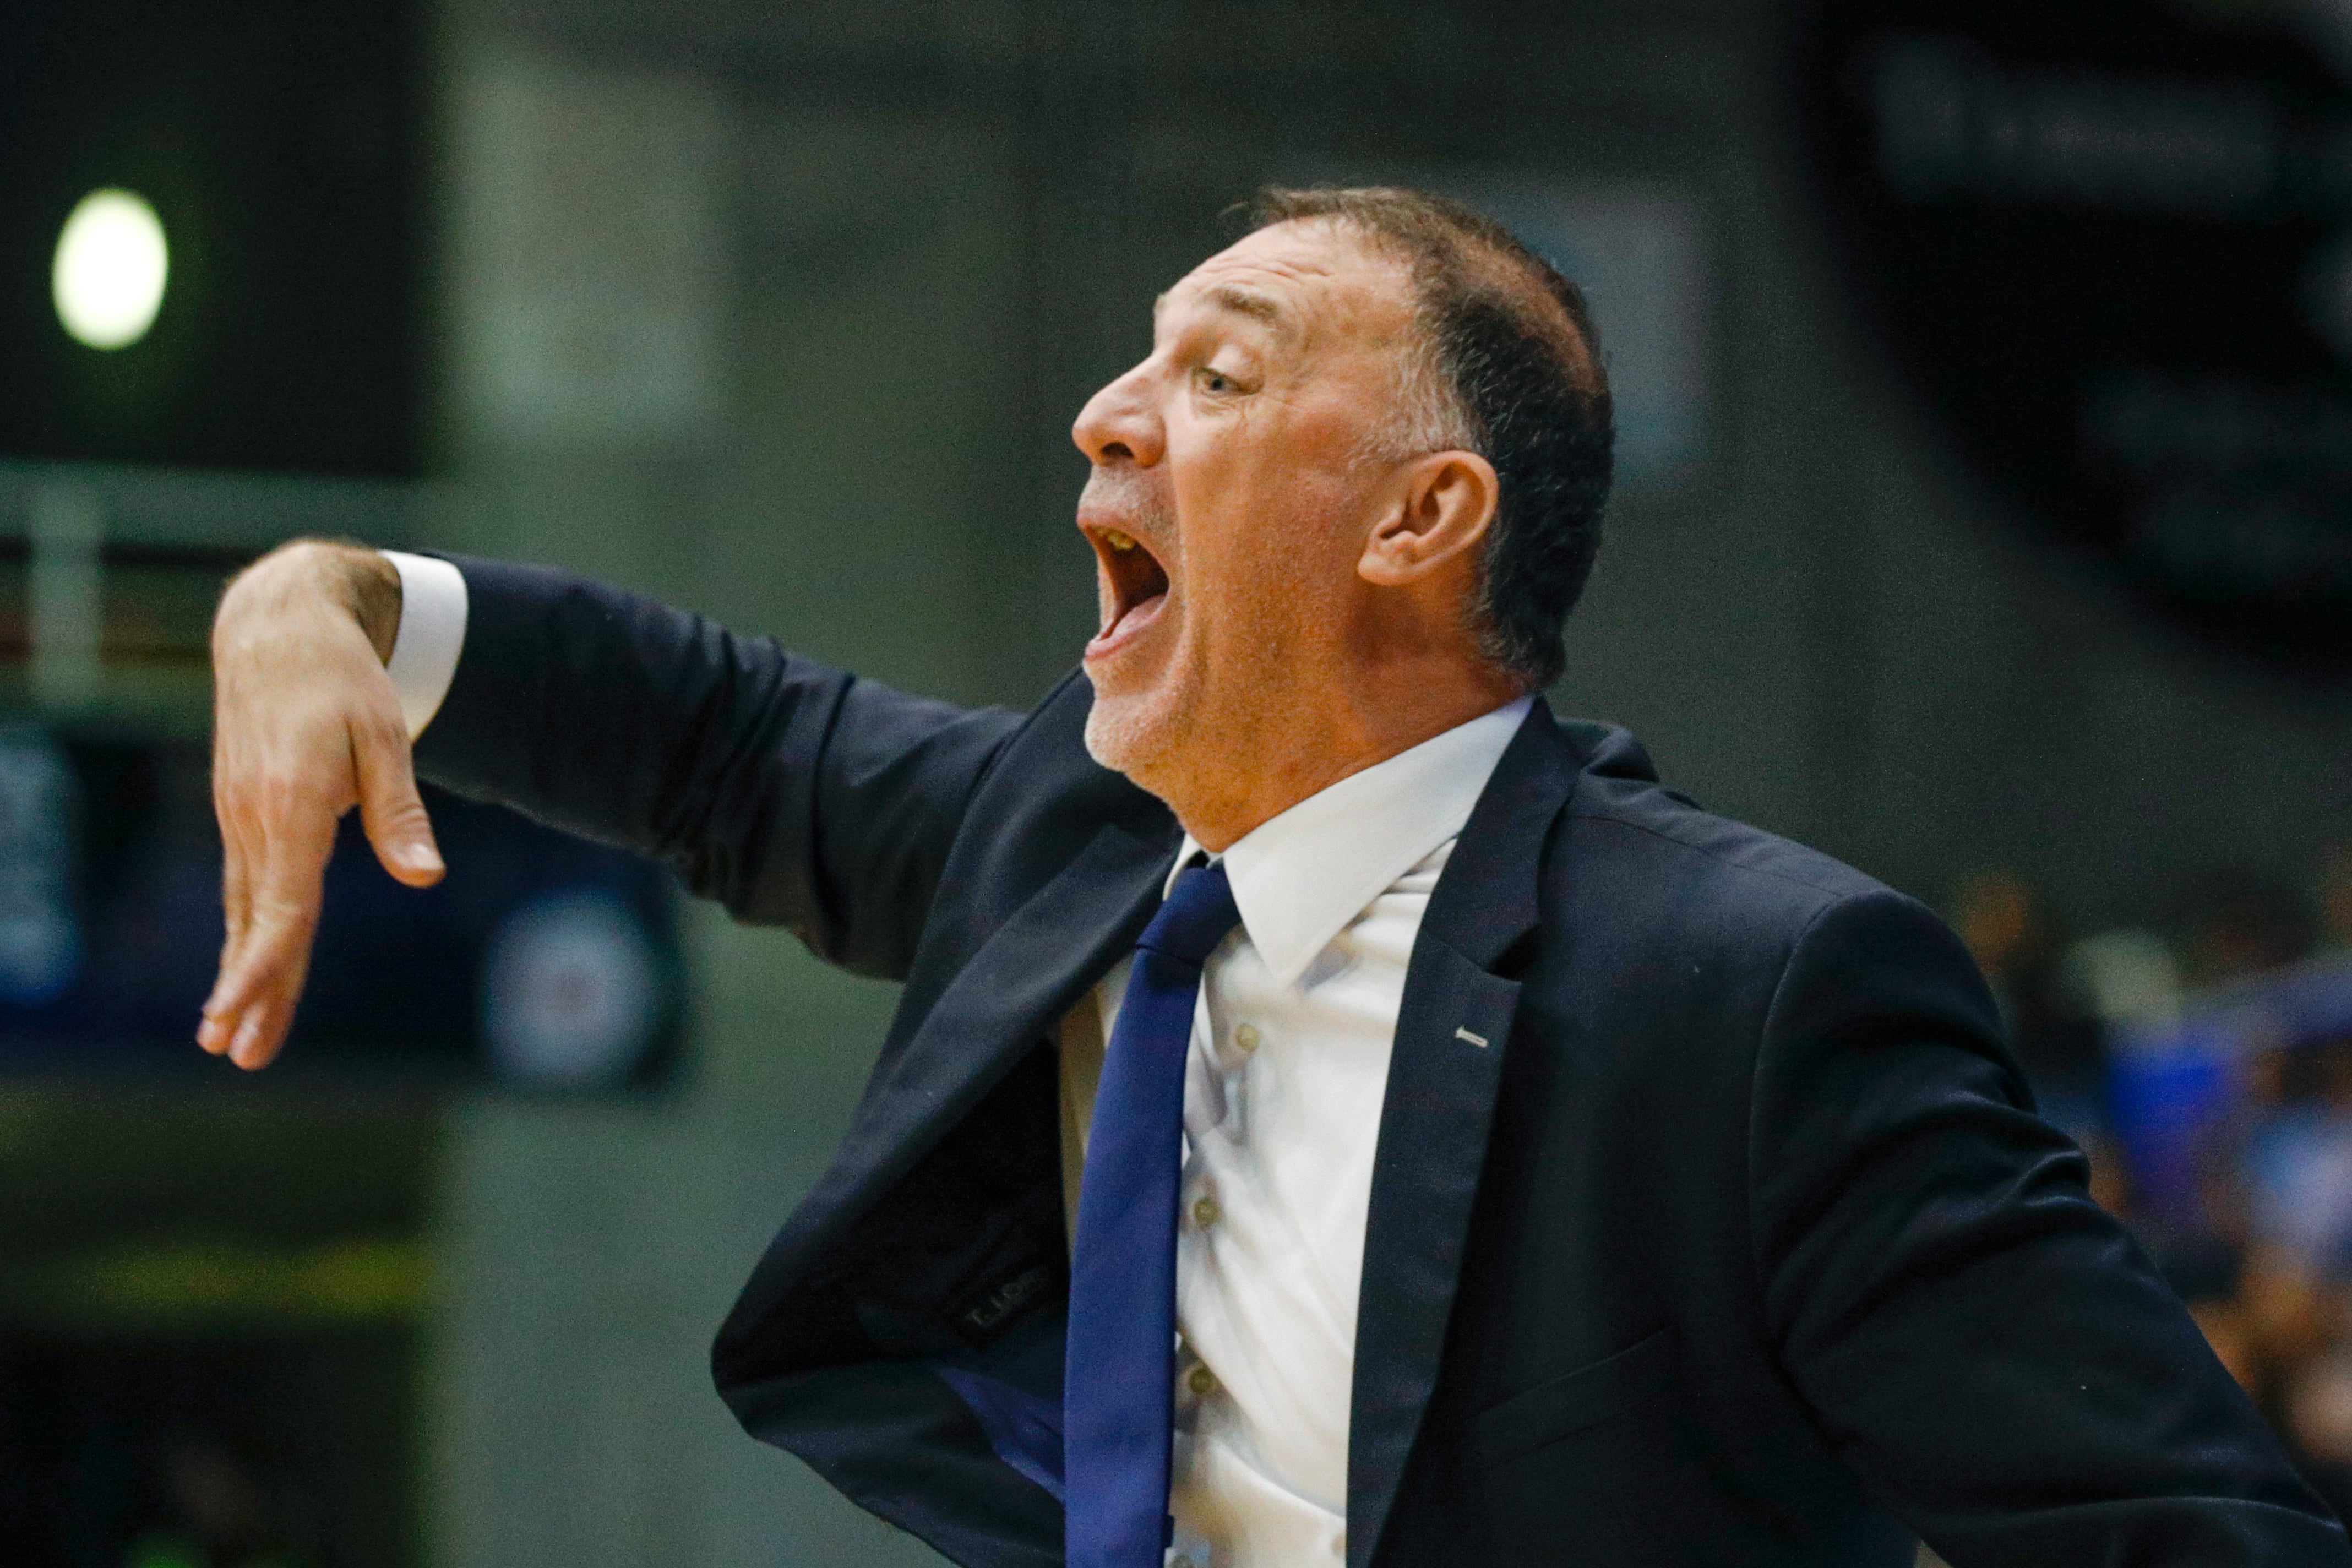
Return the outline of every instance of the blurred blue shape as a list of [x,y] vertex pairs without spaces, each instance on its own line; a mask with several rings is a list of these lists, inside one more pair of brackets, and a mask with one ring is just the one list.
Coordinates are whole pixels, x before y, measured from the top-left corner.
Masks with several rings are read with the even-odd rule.
[[2263,1052],[2301,1049],[2352,1037],[2352,955],[2335,953],[2193,997],[2176,1022],[2119,1028],[2114,1040],[2107,1085],[2109,1116],[2133,1173],[2139,1205],[2169,1223],[2201,1229],[2214,1223],[2207,1200],[2207,1177],[2240,1158],[2254,1106],[2250,1102],[2251,1063]]
[[2217,1159],[2228,1157],[2246,1104],[2244,1055],[2238,1038],[2220,1019],[2197,1016],[2169,1027],[2127,1030],[2113,1053],[2107,1086],[2110,1121],[2133,1174],[2138,1206],[2153,1216],[2192,1230],[2208,1228],[2204,1180]]
[[[683,982],[671,877],[654,863],[428,787],[424,794],[449,872],[438,886],[419,891],[397,884],[379,867],[353,814],[345,818],[325,877],[325,904],[304,994],[278,1076],[451,1082],[486,1076],[527,1088],[623,1089],[663,1081],[680,1046]],[[115,736],[0,740],[0,812],[29,825],[18,832],[0,821],[0,1072],[222,1073],[223,1065],[194,1047],[192,1035],[224,942],[220,850],[202,745]],[[57,961],[60,928],[72,936],[70,969]],[[27,816],[23,800],[48,802]]]
[[32,1009],[56,1001],[74,983],[80,967],[80,937],[74,900],[74,847],[79,800],[78,782],[60,749],[47,733],[28,730],[0,735],[0,1003]]

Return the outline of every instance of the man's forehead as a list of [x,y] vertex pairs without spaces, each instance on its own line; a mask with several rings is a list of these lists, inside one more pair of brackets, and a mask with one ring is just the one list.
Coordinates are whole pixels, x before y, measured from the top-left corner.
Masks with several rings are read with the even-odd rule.
[[1295,333],[1304,328],[1303,319],[1341,297],[1395,287],[1402,282],[1402,270],[1360,238],[1329,223],[1289,222],[1257,230],[1204,261],[1153,302],[1155,321],[1175,308],[1206,308],[1254,319],[1277,331]]

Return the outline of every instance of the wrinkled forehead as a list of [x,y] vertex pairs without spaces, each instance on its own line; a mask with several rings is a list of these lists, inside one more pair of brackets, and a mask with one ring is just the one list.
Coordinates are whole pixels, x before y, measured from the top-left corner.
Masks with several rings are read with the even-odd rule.
[[1162,335],[1208,318],[1229,318],[1275,340],[1297,348],[1328,347],[1349,339],[1384,344],[1412,327],[1414,316],[1412,282],[1403,261],[1349,226],[1324,218],[1286,222],[1258,230],[1203,261],[1154,302],[1154,319]]

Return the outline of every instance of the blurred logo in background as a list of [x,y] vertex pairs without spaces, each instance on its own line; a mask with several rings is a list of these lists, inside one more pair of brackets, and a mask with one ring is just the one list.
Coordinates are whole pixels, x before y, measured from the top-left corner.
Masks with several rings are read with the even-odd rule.
[[2352,0],[1820,0],[1804,10],[1796,56],[1801,119],[1821,193],[1874,322],[1926,408],[1976,471],[2037,531],[2103,563],[2179,625],[2273,663],[2333,678],[2352,670]]
[[492,1063],[501,1077],[522,1083],[591,1086],[626,1081],[656,1042],[662,1021],[662,990],[653,941],[639,914],[619,899],[603,891],[567,889],[530,900],[505,918],[491,942],[483,968],[483,1032]]

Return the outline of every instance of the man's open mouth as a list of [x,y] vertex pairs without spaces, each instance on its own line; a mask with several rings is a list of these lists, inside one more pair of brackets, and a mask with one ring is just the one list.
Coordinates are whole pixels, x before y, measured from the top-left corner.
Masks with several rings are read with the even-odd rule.
[[1091,534],[1109,586],[1109,601],[1105,609],[1105,624],[1088,648],[1089,655],[1105,654],[1140,632],[1163,606],[1170,585],[1166,572],[1152,552],[1131,536],[1113,528]]

